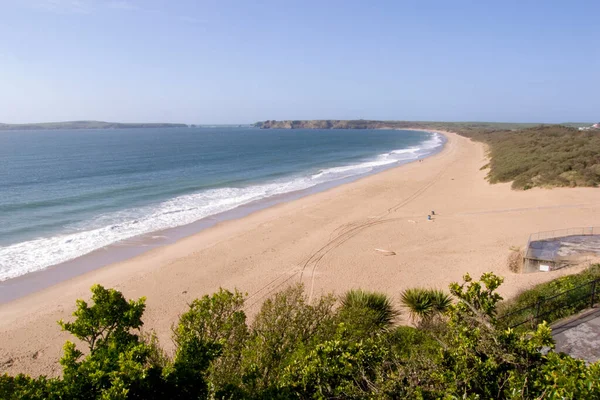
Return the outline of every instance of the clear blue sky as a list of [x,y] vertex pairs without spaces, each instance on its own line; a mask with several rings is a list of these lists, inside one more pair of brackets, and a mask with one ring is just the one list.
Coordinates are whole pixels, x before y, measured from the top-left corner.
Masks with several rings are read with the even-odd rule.
[[16,123],[89,119],[130,122],[247,123],[267,119],[348,119],[457,120],[555,122],[600,120],[600,1],[490,1],[244,0],[234,1],[168,0],[0,0],[0,122]]

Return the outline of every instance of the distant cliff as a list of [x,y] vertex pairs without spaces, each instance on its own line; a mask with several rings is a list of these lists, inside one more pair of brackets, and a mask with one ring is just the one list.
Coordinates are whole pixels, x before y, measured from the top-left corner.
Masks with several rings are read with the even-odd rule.
[[[445,122],[423,121],[388,121],[366,120],[283,120],[282,121],[270,120],[255,123],[254,126],[263,129],[412,129],[421,129],[444,130],[452,131],[470,137],[475,133],[502,130],[514,130],[530,128],[541,124],[535,123],[471,122]],[[567,124],[573,126],[582,126],[582,124]]]
[[408,127],[411,123],[400,121],[385,121],[363,120],[284,120],[280,121],[270,120],[255,123],[256,127],[263,129],[371,129],[394,128]]
[[142,128],[184,128],[188,126],[186,124],[168,123],[123,123],[96,121],[69,121],[65,122],[36,123],[24,124],[4,124],[0,123],[0,130],[46,130],[69,129],[119,129]]

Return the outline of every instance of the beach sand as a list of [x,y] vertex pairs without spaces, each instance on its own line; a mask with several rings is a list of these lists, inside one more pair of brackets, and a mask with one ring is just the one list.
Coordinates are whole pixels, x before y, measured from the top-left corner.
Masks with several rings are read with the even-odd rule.
[[[512,191],[509,184],[489,185],[485,179],[486,171],[479,169],[487,162],[484,145],[446,131],[448,141],[443,151],[431,157],[379,173],[348,184],[259,211],[238,220],[227,221],[169,245],[155,249],[129,260],[101,268],[0,306],[0,372],[58,375],[63,343],[71,336],[62,332],[55,321],[69,318],[77,298],[89,298],[89,287],[95,283],[119,289],[129,298],[147,297],[147,308],[144,318],[146,330],[154,329],[164,347],[171,350],[170,329],[192,299],[214,292],[220,287],[248,292],[247,311],[251,316],[266,297],[289,284],[302,281],[310,297],[333,291],[339,293],[358,287],[386,292],[397,301],[402,290],[414,286],[445,288],[468,272],[475,277],[490,270],[506,278],[500,292],[507,298],[533,285],[578,270],[572,269],[548,273],[516,274],[508,271],[507,262],[511,245],[524,247],[531,233],[569,227],[600,225],[600,190],[591,188],[540,189]],[[434,221],[428,221],[427,216],[434,209]],[[396,252],[392,256],[376,249]]]

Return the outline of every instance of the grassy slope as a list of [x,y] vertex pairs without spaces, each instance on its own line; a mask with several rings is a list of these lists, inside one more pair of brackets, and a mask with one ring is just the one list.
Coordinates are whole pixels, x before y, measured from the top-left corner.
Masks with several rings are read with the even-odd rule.
[[490,158],[488,179],[493,183],[500,182],[511,182],[514,189],[528,189],[534,187],[554,187],[597,186],[600,182],[600,131],[580,131],[576,129],[559,125],[541,125],[524,129],[504,130],[473,128],[455,129],[460,134],[487,143],[490,148]]
[[[589,307],[590,302],[591,286],[589,282],[600,279],[600,264],[596,264],[581,273],[562,277],[536,286],[531,289],[522,292],[514,298],[499,304],[498,315],[512,314],[502,319],[502,323],[508,326],[516,325],[533,317],[538,312],[544,316],[540,319],[551,323],[560,319],[577,313]],[[531,328],[533,324],[525,323],[523,328]],[[539,311],[536,304],[541,301]],[[596,290],[600,293],[600,285]],[[595,297],[600,298],[600,294]]]

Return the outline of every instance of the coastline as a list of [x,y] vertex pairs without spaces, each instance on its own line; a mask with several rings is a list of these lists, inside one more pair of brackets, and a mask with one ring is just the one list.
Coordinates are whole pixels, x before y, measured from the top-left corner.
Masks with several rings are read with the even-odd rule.
[[[231,221],[223,221],[198,233],[124,261],[84,274],[0,306],[0,372],[56,375],[61,371],[58,362],[67,335],[60,331],[55,321],[69,318],[77,298],[89,299],[89,287],[95,283],[119,289],[129,298],[148,297],[144,328],[155,330],[162,344],[169,350],[170,327],[191,300],[223,287],[248,292],[246,312],[251,316],[265,297],[288,284],[302,282],[310,296],[333,291],[337,293],[356,287],[385,292],[397,299],[404,288],[418,286],[445,288],[468,271],[473,277],[490,270],[506,278],[500,292],[508,297],[534,284],[577,271],[573,269],[541,274],[520,275],[509,272],[506,262],[511,246],[524,246],[530,233],[560,227],[597,224],[600,207],[600,192],[590,188],[512,191],[509,184],[489,185],[480,167],[487,162],[484,146],[452,133],[440,131],[448,140],[442,151],[419,162],[405,164],[302,198],[281,203]],[[397,256],[384,257],[375,248],[393,250]],[[428,222],[426,216],[432,210],[436,211],[435,221]],[[376,219],[382,223],[371,224]]]
[[[429,158],[444,150],[447,139],[442,132],[435,132],[441,136],[441,145],[426,155],[415,159],[401,160],[395,163],[374,167],[372,171],[315,185],[306,189],[298,190],[277,195],[243,204],[233,209],[206,217],[188,224],[151,232],[108,245],[70,260],[0,282],[0,305],[5,304],[31,294],[84,274],[89,273],[114,263],[124,262],[151,250],[169,245],[226,221],[238,220],[258,211],[283,203],[296,200],[365,178],[369,176],[413,162]],[[398,130],[404,130],[434,133],[431,129],[393,129]]]

